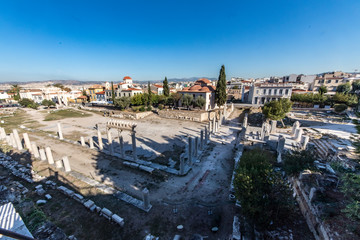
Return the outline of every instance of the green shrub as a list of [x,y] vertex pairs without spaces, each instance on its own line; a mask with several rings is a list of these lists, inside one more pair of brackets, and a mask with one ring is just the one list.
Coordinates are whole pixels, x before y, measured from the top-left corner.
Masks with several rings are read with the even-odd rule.
[[164,105],[163,104],[159,104],[158,108],[159,110],[163,110],[164,109]]
[[151,111],[152,109],[153,108],[149,105],[147,108],[147,111]]
[[139,112],[144,112],[145,111],[145,107],[143,106],[141,106],[139,110],[141,111]]
[[335,112],[339,113],[342,112],[347,109],[347,105],[345,104],[335,104],[334,107]]

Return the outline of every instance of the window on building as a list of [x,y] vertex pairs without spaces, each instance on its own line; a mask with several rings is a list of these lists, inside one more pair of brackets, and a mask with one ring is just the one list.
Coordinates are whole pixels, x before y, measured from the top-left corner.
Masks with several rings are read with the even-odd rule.
[[288,95],[289,91],[287,88],[285,91],[285,95]]
[[338,81],[340,80],[336,80],[336,83],[340,82]]
[[274,95],[278,94],[277,93],[277,89],[274,89]]
[[263,94],[266,94],[266,89],[264,89],[263,92]]
[[331,80],[328,80],[327,83],[331,83]]
[[280,89],[279,92],[279,94],[283,94],[283,89]]
[[259,90],[256,90],[256,94],[258,95],[259,94]]

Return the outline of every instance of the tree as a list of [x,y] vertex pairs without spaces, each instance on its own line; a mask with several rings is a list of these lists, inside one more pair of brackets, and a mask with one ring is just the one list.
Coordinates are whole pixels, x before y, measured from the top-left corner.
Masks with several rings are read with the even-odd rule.
[[112,99],[113,105],[115,101],[115,93],[114,89],[113,82],[111,82],[111,87]]
[[347,94],[348,93],[351,91],[351,87],[350,83],[344,83],[346,84],[342,84],[337,87],[336,92],[341,93]]
[[133,95],[135,96],[131,97],[131,105],[136,106],[144,105],[143,104],[143,97],[142,95],[144,94],[136,94],[138,95]]
[[171,94],[170,98],[171,97],[172,98],[175,105],[176,106],[178,106],[179,102],[182,97],[182,94],[176,92],[176,93]]
[[269,102],[265,104],[262,110],[263,115],[264,114],[266,118],[273,120],[282,120],[291,109],[292,103],[289,99],[283,98],[282,99],[274,101]]
[[165,79],[163,82],[163,91],[165,96],[168,97],[170,95],[170,91],[167,78],[166,76]]
[[115,98],[114,103],[115,106],[121,108],[119,109],[123,110],[129,107],[131,102],[131,101],[130,97],[122,97],[120,98]]
[[219,76],[215,92],[215,101],[218,106],[221,106],[225,104],[227,96],[226,91],[226,80],[225,67],[226,66],[222,65],[219,75]]
[[55,106],[55,103],[54,102],[50,100],[44,99],[41,104],[44,106],[46,106],[48,108],[51,106]]
[[352,92],[354,92],[354,93],[360,90],[360,80],[356,80],[358,81],[354,81],[352,84]]
[[200,95],[200,96],[195,99],[195,105],[201,109],[203,108],[206,103],[206,102],[205,98]]
[[150,82],[148,82],[148,101],[147,102],[148,106],[151,106],[152,104],[152,93],[150,85]]
[[280,219],[286,216],[292,204],[290,188],[281,177],[280,172],[275,172],[271,164],[275,159],[270,153],[259,149],[256,149],[244,152],[238,165],[235,171],[234,184],[235,194],[240,203],[242,208],[242,212],[249,222],[261,228],[266,228],[272,220]]
[[33,99],[24,98],[20,100],[19,99],[19,104],[22,106],[30,108],[37,109],[39,105],[32,100]]
[[314,161],[316,160],[313,153],[308,151],[302,150],[304,151],[293,151],[289,153],[284,154],[283,157],[283,167],[286,173],[289,175],[297,176],[300,172],[306,169],[312,169]]
[[324,85],[323,85],[319,87],[318,92],[322,95],[328,92],[327,87]]
[[15,84],[13,85],[12,86],[9,92],[12,93],[14,93],[14,100],[19,101],[20,99],[20,91],[21,87],[19,85]]
[[182,98],[182,104],[188,108],[189,110],[189,106],[192,104],[193,100],[193,96],[188,94],[184,94]]
[[86,90],[82,90],[82,96],[86,96],[87,100],[85,101],[89,102],[90,101],[90,97],[87,93]]

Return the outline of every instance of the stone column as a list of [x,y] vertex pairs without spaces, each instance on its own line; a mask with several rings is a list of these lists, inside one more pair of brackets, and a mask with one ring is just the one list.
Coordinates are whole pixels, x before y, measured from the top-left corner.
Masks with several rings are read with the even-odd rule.
[[194,152],[194,156],[197,157],[198,153],[199,138],[200,137],[195,137],[195,145]]
[[136,150],[136,135],[135,137],[136,132],[134,131],[131,132],[132,142],[132,148],[133,160],[136,160],[137,159]]
[[300,126],[300,125],[299,121],[296,121],[293,125],[292,129],[291,136],[294,136],[296,131],[296,128],[297,130]]
[[212,126],[212,133],[215,133],[216,131],[216,116],[214,116]]
[[37,148],[36,143],[33,142],[32,145],[32,150],[34,157],[38,159],[40,157],[38,147]]
[[272,134],[276,133],[276,131],[277,121],[275,120],[271,120],[271,128],[270,133]]
[[4,128],[0,128],[0,135],[2,140],[6,139],[6,133]]
[[300,142],[302,135],[303,130],[300,128],[298,128],[297,130],[296,128],[294,140],[297,142]]
[[208,130],[206,126],[205,127],[205,145],[209,144],[208,143]]
[[103,149],[103,145],[101,133],[100,129],[98,127],[98,142],[99,150],[102,151]]
[[63,164],[64,166],[65,172],[70,172],[71,170],[71,169],[68,157],[66,156],[64,156],[62,160],[63,160]]
[[22,149],[23,151],[23,148],[21,140],[18,133],[17,129],[13,129],[13,133],[16,143],[17,149],[21,151]]
[[144,188],[142,192],[143,200],[143,205],[144,209],[148,209],[150,206],[149,195],[149,191],[146,187],[145,190]]
[[63,161],[61,160],[59,160],[55,162],[56,168],[58,168],[58,169],[63,167]]
[[278,139],[277,150],[278,153],[282,153],[284,149],[285,144],[285,140],[287,140],[283,137],[285,136],[280,135]]
[[108,144],[109,146],[112,142],[112,136],[110,130],[107,131]]
[[92,137],[89,138],[89,143],[90,149],[94,149],[94,142]]
[[42,161],[46,161],[47,160],[46,157],[45,151],[42,147],[39,151],[40,156],[40,160]]
[[123,136],[121,136],[119,137],[120,149],[121,157],[124,158],[125,158],[124,144],[123,140]]
[[17,148],[16,141],[14,137],[14,134],[12,133],[10,133],[10,145],[15,148]]
[[57,123],[58,131],[58,135],[60,140],[63,140],[64,139],[63,136],[62,130],[61,123]]
[[188,139],[188,153],[189,165],[193,164],[192,163],[192,139],[190,136]]
[[32,152],[30,139],[29,138],[28,133],[23,133],[23,136],[26,148],[28,149],[30,153]]
[[246,112],[244,118],[243,123],[243,127],[245,127],[246,129],[248,122],[247,124],[248,120],[248,115]]
[[209,121],[208,126],[208,131],[211,132],[211,123],[213,122]]
[[221,127],[223,119],[223,115],[221,109],[220,111],[220,119],[218,123],[219,127]]
[[203,150],[204,144],[204,132],[202,129],[200,132],[200,150]]
[[301,143],[302,141],[302,146],[303,150],[306,150],[309,140],[309,136],[302,136],[302,140]]
[[46,147],[45,149],[48,162],[48,164],[54,164],[54,161],[51,149],[50,147]]
[[81,136],[80,139],[81,145],[85,147],[86,145],[84,137]]
[[11,146],[12,144],[10,136],[6,136],[6,140],[7,144]]

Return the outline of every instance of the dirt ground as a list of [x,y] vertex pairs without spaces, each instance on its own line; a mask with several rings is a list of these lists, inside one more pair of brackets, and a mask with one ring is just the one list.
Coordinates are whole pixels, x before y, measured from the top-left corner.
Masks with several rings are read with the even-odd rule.
[[[219,132],[212,140],[208,153],[204,155],[200,162],[194,164],[192,170],[184,177],[169,175],[164,179],[137,170],[126,168],[121,164],[122,160],[104,155],[96,151],[49,137],[45,133],[56,133],[58,121],[62,124],[64,137],[70,139],[78,134],[75,140],[79,139],[79,135],[85,137],[96,136],[95,124],[99,125],[105,139],[105,123],[110,119],[93,113],[91,117],[77,118],[69,118],[57,121],[43,121],[46,111],[38,111],[26,109],[27,118],[32,124],[36,123],[38,129],[46,132],[29,132],[30,139],[36,142],[38,146],[43,147],[50,146],[53,151],[54,159],[60,159],[65,155],[69,157],[72,170],[79,172],[87,176],[108,184],[112,184],[131,195],[141,199],[141,190],[146,186],[150,191],[150,200],[153,207],[149,213],[144,213],[132,206],[120,201],[115,200],[118,207],[116,213],[125,219],[126,223],[125,228],[129,226],[134,231],[139,232],[142,239],[148,232],[165,239],[170,239],[176,234],[176,225],[183,225],[184,229],[180,234],[187,238],[196,233],[214,239],[223,239],[229,236],[232,231],[233,203],[228,201],[228,188],[230,184],[233,165],[233,142],[238,129],[231,125],[222,127]],[[200,136],[200,131],[205,125],[201,123],[168,119],[162,119],[154,114],[144,119],[136,121],[137,153],[145,158],[153,159],[165,152],[173,151],[179,147],[184,148],[186,141],[186,136]],[[127,151],[131,149],[131,139],[128,133],[122,132]],[[238,112],[234,112],[232,119],[237,123]],[[219,227],[219,231],[215,233],[210,232],[212,227]],[[117,137],[117,132],[112,132],[113,138]]]

